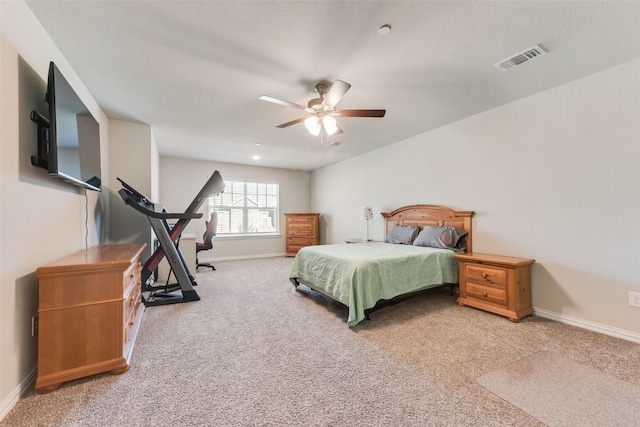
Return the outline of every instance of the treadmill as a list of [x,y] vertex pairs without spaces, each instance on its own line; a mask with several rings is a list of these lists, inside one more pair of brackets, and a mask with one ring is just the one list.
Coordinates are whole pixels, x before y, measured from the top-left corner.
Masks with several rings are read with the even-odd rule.
[[[158,240],[159,245],[151,256],[144,262],[141,275],[142,287],[142,301],[145,306],[153,306],[201,300],[194,288],[197,284],[178,247],[178,241],[182,233],[191,219],[201,218],[204,214],[197,212],[208,196],[220,194],[224,190],[225,184],[221,174],[216,170],[207,181],[188,207],[183,213],[169,213],[161,206],[152,202],[148,198],[121,179],[117,178],[123,186],[118,192],[126,204],[146,216]],[[160,262],[165,256],[178,282],[159,285],[154,282],[153,273]],[[176,221],[174,225],[170,225],[169,220]]]

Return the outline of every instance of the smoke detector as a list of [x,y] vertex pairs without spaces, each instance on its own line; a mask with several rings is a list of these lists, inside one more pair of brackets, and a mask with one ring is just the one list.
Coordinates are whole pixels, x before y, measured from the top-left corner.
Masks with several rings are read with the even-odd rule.
[[506,59],[494,64],[495,67],[504,72],[522,64],[545,54],[546,53],[543,48],[538,45],[535,45],[525,50]]

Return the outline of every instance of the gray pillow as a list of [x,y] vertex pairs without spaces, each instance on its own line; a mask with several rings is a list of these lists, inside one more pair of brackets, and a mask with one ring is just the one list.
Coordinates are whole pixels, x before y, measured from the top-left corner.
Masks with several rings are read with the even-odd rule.
[[467,238],[468,232],[462,229],[456,228],[449,226],[425,226],[414,241],[413,244],[417,246],[422,246],[445,249],[449,249],[458,252],[464,252],[466,249]]
[[418,234],[419,230],[418,226],[414,225],[412,226],[397,226],[393,228],[385,238],[385,242],[388,243],[400,244],[411,245]]

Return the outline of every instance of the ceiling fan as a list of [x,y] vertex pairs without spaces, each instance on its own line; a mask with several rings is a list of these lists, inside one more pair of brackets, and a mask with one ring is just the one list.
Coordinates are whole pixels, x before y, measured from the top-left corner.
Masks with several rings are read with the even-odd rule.
[[329,141],[329,136],[341,133],[343,132],[337,124],[334,116],[347,117],[368,117],[379,118],[384,117],[386,110],[361,109],[337,110],[336,105],[350,88],[350,84],[340,80],[336,80],[330,87],[325,82],[321,82],[316,85],[315,89],[319,96],[309,101],[307,107],[297,104],[268,96],[261,96],[260,99],[269,102],[306,111],[310,116],[301,118],[276,126],[279,128],[284,128],[304,121],[304,123],[307,129],[312,135],[321,137],[321,145],[326,145]]

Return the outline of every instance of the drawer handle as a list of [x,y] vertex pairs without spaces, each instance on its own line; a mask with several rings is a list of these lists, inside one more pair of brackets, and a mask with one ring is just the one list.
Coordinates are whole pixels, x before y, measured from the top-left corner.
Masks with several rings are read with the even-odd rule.
[[488,293],[486,292],[482,292],[482,296],[484,297],[488,297]]
[[483,278],[487,279],[489,276],[488,274],[483,272],[482,275]]

